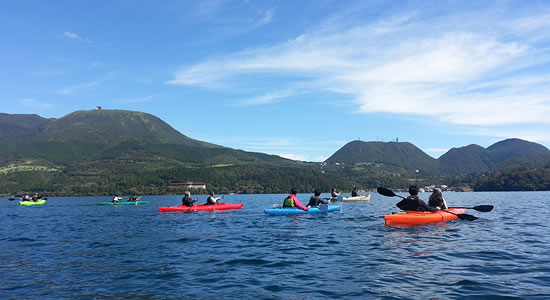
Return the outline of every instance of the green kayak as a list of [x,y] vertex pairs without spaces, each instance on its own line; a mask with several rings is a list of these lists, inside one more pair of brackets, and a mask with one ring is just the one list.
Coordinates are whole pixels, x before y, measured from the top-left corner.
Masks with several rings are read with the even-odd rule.
[[132,205],[143,204],[147,204],[151,201],[130,201],[126,202],[100,202],[96,204],[98,205]]

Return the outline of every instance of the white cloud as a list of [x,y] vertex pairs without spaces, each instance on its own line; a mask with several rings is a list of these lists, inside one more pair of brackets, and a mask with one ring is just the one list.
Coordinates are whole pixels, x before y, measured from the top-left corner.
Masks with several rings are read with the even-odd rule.
[[295,90],[289,89],[289,90],[277,91],[262,95],[252,98],[244,100],[243,100],[239,103],[242,105],[260,105],[272,103],[281,101],[283,99],[291,96],[296,94]]
[[[243,84],[258,78],[276,78],[271,85],[265,85],[262,95],[250,97],[249,104],[265,104],[312,90],[320,90],[344,93],[354,97],[362,113],[380,112],[424,116],[452,124],[483,126],[494,126],[510,124],[550,124],[550,87],[548,83],[550,69],[539,67],[550,62],[550,54],[547,49],[550,39],[547,29],[550,22],[546,8],[521,15],[512,8],[487,8],[482,11],[469,11],[443,15],[431,12],[417,11],[400,15],[392,15],[384,19],[347,27],[345,23],[326,22],[319,28],[277,45],[246,50],[207,60],[201,63],[180,69],[168,83],[176,85],[194,85],[212,88],[237,89]],[[292,93],[279,92],[292,90]]]
[[83,38],[78,35],[78,34],[71,32],[65,32],[59,37],[66,39],[76,40],[79,41],[88,43],[92,43],[92,41],[86,38]]

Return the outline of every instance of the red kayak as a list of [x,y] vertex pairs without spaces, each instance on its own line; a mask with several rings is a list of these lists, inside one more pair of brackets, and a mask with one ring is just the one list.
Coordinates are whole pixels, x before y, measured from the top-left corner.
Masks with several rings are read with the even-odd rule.
[[458,208],[450,208],[446,210],[452,213],[445,212],[444,210],[433,212],[404,211],[390,215],[385,215],[384,217],[386,225],[401,224],[418,224],[439,222],[443,222],[458,219],[458,217],[454,214],[464,214],[466,209]]
[[220,203],[216,205],[208,205],[202,204],[190,207],[182,205],[178,206],[164,207],[159,207],[160,212],[182,212],[203,211],[224,210],[237,209],[241,209],[244,204],[243,204]]

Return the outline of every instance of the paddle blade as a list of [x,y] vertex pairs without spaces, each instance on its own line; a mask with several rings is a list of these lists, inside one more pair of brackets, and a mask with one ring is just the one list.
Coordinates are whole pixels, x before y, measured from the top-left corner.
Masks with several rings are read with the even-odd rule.
[[377,192],[382,195],[386,196],[391,197],[397,196],[394,192],[386,188],[382,187],[377,187]]
[[472,209],[482,212],[489,212],[493,210],[493,205],[478,205],[480,206],[476,206],[472,208]]
[[457,215],[459,219],[464,220],[472,221],[477,219],[478,218],[472,215],[466,214],[455,214]]

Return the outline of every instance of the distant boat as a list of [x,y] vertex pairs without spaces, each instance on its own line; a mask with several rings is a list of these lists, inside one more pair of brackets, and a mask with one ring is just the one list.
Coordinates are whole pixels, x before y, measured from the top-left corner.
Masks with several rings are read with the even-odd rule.
[[352,197],[345,197],[344,196],[343,201],[370,201],[371,196],[369,193],[368,195],[364,195]]

